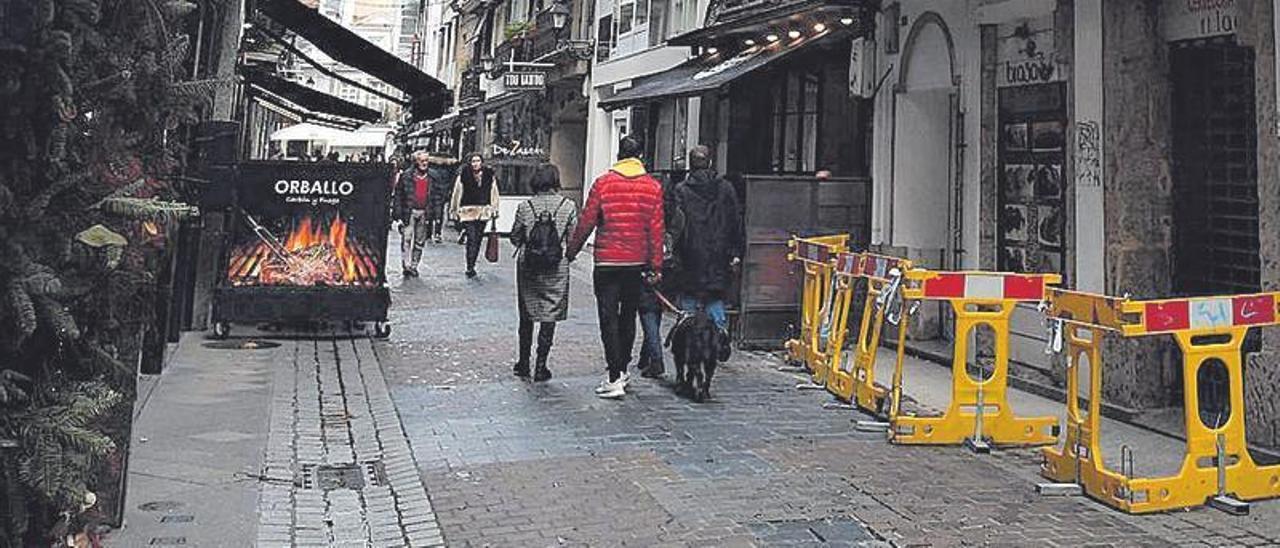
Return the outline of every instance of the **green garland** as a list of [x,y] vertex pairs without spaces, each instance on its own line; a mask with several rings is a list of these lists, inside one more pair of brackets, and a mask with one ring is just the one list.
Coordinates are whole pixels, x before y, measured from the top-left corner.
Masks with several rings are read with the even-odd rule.
[[196,5],[186,0],[20,0],[0,7],[0,156],[0,368],[0,546],[46,545],[85,528],[87,515],[105,510],[93,507],[94,492],[109,487],[103,466],[119,462],[126,443],[136,373],[127,364],[138,360],[140,334],[153,320],[157,266],[166,228],[196,213],[166,181],[180,170],[187,151],[174,129],[199,121],[219,82],[183,82],[192,41],[177,31]]

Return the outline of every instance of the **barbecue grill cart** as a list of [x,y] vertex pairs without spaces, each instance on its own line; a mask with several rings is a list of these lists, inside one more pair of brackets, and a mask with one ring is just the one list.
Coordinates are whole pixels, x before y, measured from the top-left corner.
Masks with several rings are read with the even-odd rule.
[[273,162],[242,162],[236,171],[231,228],[226,238],[213,305],[214,335],[226,337],[232,323],[253,323],[374,322],[377,336],[389,336],[387,314],[390,298],[385,282],[386,245],[389,228],[388,203],[393,166],[386,164]]

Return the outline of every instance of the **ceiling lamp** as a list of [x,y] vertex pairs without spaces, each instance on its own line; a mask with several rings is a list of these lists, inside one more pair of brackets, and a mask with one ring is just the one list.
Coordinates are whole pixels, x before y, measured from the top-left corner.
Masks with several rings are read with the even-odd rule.
[[706,50],[710,54],[714,54],[718,53],[718,48],[714,47],[711,47]]
[[743,41],[746,46],[753,46],[757,43],[752,39],[747,39]]
[[827,28],[825,24],[821,23],[818,23],[813,26],[814,31],[819,33],[824,32]]
[[770,42],[775,42],[779,39],[777,35],[775,34],[770,34],[766,36],[766,40]]
[[845,18],[841,18],[840,22],[844,25],[849,26],[853,24],[854,20],[853,18],[849,17],[843,17]]
[[800,38],[801,34],[798,30],[792,30],[788,32],[788,37],[792,39],[796,39]]

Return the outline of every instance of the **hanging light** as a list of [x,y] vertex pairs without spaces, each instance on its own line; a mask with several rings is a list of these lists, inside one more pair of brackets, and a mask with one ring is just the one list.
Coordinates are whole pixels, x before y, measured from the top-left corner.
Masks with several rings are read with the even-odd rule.
[[801,34],[798,30],[792,30],[788,32],[788,37],[793,40],[796,39],[800,38]]
[[711,47],[706,50],[710,54],[714,54],[718,53],[718,48],[714,47]]
[[849,26],[853,24],[854,20],[852,17],[845,17],[840,19],[840,22],[844,25]]
[[755,40],[751,39],[747,39],[743,41],[746,46],[753,46],[756,44]]
[[824,32],[827,28],[825,24],[823,23],[818,23],[813,26],[814,31],[819,33]]
[[770,34],[766,36],[766,40],[770,42],[775,42],[779,39],[777,35],[775,34]]
[[552,19],[552,27],[556,30],[560,30],[565,28],[572,13],[570,8],[565,2],[557,1],[553,5],[550,11]]

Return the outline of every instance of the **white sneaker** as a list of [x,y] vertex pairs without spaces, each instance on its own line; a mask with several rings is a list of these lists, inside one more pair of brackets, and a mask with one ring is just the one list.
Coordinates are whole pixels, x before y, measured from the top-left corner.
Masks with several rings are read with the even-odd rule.
[[596,396],[603,399],[618,399],[625,396],[625,385],[620,378],[618,381],[612,382],[607,381],[596,389]]
[[[606,378],[599,383],[594,391],[598,394],[608,391],[611,384],[608,380],[607,374]],[[631,377],[629,373],[624,372],[616,383],[621,384],[624,388],[628,386],[631,379]]]

